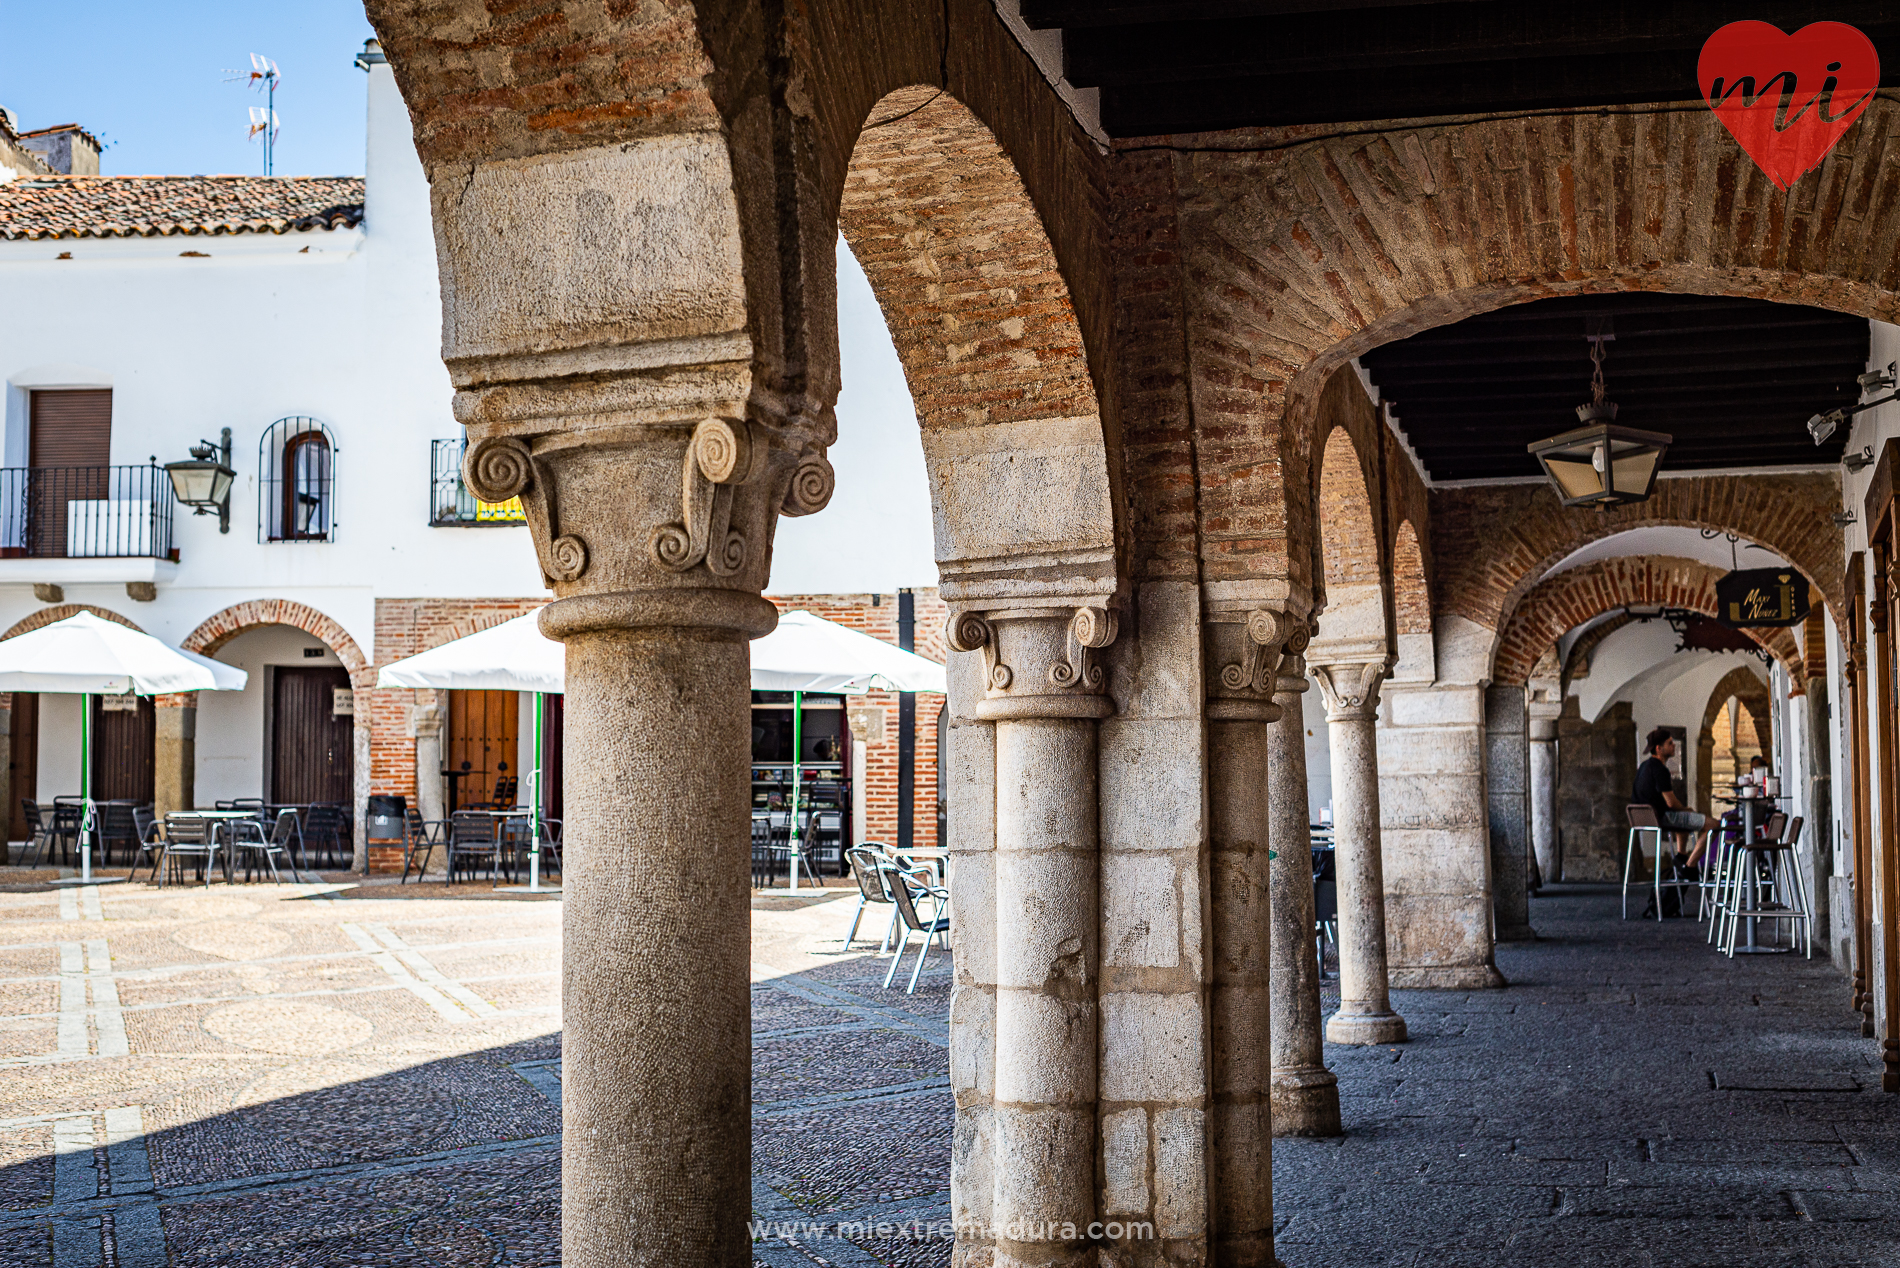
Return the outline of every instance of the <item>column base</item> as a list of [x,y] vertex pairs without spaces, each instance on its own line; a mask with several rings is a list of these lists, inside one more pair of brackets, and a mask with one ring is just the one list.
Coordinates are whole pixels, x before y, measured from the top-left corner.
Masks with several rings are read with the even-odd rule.
[[1534,929],[1526,923],[1521,925],[1501,926],[1497,929],[1495,937],[1497,942],[1527,941],[1536,940],[1537,936]]
[[1407,1041],[1406,1025],[1402,1017],[1392,1012],[1377,1014],[1348,1014],[1342,1011],[1328,1019],[1325,1034],[1327,1042],[1345,1045],[1368,1046],[1402,1043]]
[[1494,989],[1508,986],[1508,981],[1492,964],[1481,965],[1393,968],[1389,970],[1389,986],[1395,989],[1424,989],[1457,990]]
[[1274,1137],[1331,1137],[1343,1134],[1336,1074],[1322,1067],[1303,1067],[1273,1071],[1271,1092],[1272,1129]]

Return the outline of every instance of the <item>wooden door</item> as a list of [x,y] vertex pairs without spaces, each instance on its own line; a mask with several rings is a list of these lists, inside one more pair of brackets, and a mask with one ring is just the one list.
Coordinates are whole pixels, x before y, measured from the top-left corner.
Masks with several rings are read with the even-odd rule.
[[17,692],[12,695],[10,723],[9,798],[9,841],[25,841],[29,834],[24,814],[23,799],[37,799],[38,694]]
[[108,497],[112,390],[38,390],[31,392],[29,455],[28,523],[25,541],[26,554],[38,557],[65,557],[69,552],[67,503]]
[[155,746],[155,705],[149,697],[119,697],[133,702],[133,708],[109,708],[105,696],[93,697],[93,796],[100,800],[128,800],[147,804],[154,800]]
[[281,803],[323,803],[353,804],[354,748],[352,715],[338,714],[339,692],[347,692],[351,686],[348,672],[340,667],[281,667],[274,667],[272,742],[271,801]]
[[543,695],[544,734],[543,739],[544,786],[544,814],[559,821],[563,817],[562,775],[564,766],[564,695],[556,693]]
[[456,691],[451,691],[450,729],[446,758],[451,794],[458,809],[485,806],[492,802],[496,780],[505,775],[518,775],[518,693],[509,691]]

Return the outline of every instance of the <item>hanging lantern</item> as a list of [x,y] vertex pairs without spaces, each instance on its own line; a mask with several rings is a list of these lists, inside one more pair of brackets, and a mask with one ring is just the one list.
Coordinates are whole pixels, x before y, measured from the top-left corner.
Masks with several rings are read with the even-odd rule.
[[1607,388],[1603,373],[1604,344],[1615,338],[1611,333],[1589,335],[1593,368],[1591,401],[1577,407],[1577,416],[1585,426],[1527,446],[1555,487],[1564,506],[1592,506],[1605,511],[1612,505],[1644,501],[1649,497],[1664,453],[1674,438],[1670,435],[1614,425],[1618,407],[1607,399]]

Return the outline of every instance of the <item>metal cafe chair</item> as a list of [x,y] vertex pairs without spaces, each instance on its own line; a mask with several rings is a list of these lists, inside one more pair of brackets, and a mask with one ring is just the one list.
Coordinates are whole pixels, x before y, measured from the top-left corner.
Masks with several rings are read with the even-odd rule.
[[252,819],[229,820],[224,824],[233,854],[241,852],[245,855],[245,880],[249,881],[260,857],[268,869],[274,883],[282,883],[276,860],[278,856],[285,855],[292,836],[295,816],[280,815],[267,836],[262,822]]
[[879,948],[880,955],[888,948],[898,920],[898,912],[884,879],[879,851],[882,847],[872,841],[847,850],[853,877],[857,882],[860,892],[851,927],[845,940],[845,948],[849,949],[857,931],[864,910],[868,905],[881,904],[891,906],[891,916]]
[[343,831],[346,821],[343,807],[332,803],[312,803],[306,811],[302,823],[302,846],[306,851],[314,848],[318,853],[321,866],[336,867],[336,857],[343,852]]
[[23,844],[20,862],[25,866],[27,853],[32,850],[34,856],[33,867],[40,867],[49,853],[56,859],[62,839],[55,824],[44,820],[39,802],[29,799],[23,799],[23,810],[30,838]]
[[[947,889],[932,883],[934,876],[928,868],[907,868],[887,861],[879,865],[886,886],[904,926],[884,984],[888,990],[913,934],[922,934],[923,938],[906,993],[913,994],[933,937],[941,937],[947,952],[950,925],[949,896]],[[932,899],[932,911],[928,920],[921,920],[915,905],[919,896]]]
[[1329,845],[1324,847],[1315,847],[1310,850],[1313,867],[1315,910],[1315,943],[1321,979],[1326,976],[1324,967],[1326,947],[1329,943],[1336,948],[1338,944],[1338,910],[1335,848]]
[[138,837],[137,849],[128,879],[135,881],[138,868],[148,862],[151,867],[151,878],[155,883],[158,878],[158,869],[164,850],[164,842],[160,832],[160,826],[150,807],[140,806],[134,808],[133,815]]
[[[215,865],[220,845],[217,821],[186,812],[167,815],[164,824],[165,845],[160,859],[167,872],[177,876],[182,883],[184,865],[192,859],[198,859],[203,873],[205,888],[209,887],[212,869]],[[165,881],[161,878],[158,883],[162,886]]]
[[770,814],[754,813],[751,818],[751,849],[752,881],[755,888],[769,886],[775,877],[777,860],[772,850],[772,826]]
[[[1765,830],[1763,840],[1743,843],[1737,850],[1723,952],[1731,958],[1735,955],[1739,928],[1743,920],[1773,922],[1778,926],[1788,924],[1791,947],[1798,936],[1805,944],[1808,958],[1812,958],[1812,910],[1795,848],[1804,825],[1804,818],[1796,817],[1791,824],[1778,811],[1766,827],[1777,830],[1771,835]],[[1782,828],[1788,829],[1785,838],[1779,833]]]
[[424,820],[419,810],[411,806],[405,810],[404,836],[404,867],[399,884],[406,883],[413,868],[419,881],[424,877],[435,846],[447,844],[444,839],[448,825],[447,821],[439,820],[432,821]]
[[450,818],[447,843],[449,883],[454,883],[459,873],[473,873],[474,860],[485,860],[492,878],[498,875],[501,858],[501,843],[496,828],[496,820],[485,811],[457,811]]

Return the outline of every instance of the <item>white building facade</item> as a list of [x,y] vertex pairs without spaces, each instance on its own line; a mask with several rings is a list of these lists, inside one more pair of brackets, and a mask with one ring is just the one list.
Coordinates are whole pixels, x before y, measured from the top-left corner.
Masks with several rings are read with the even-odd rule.
[[[0,631],[16,633],[85,607],[250,670],[246,691],[104,714],[103,795],[137,795],[148,784],[160,810],[246,797],[275,802],[346,801],[361,825],[367,796],[387,792],[439,814],[443,780],[426,777],[438,760],[467,770],[450,794],[484,802],[505,789],[528,706],[511,700],[428,701],[373,690],[374,667],[547,601],[542,577],[517,507],[479,507],[458,484],[460,433],[440,352],[441,317],[427,185],[393,76],[372,47],[362,60],[369,84],[367,178],[79,177],[0,171],[0,379],[5,393],[0,448]],[[79,792],[79,698],[12,701],[10,799],[17,836],[20,802]],[[228,432],[234,472],[227,525],[176,503],[162,467]],[[148,771],[136,750],[150,734]]]

